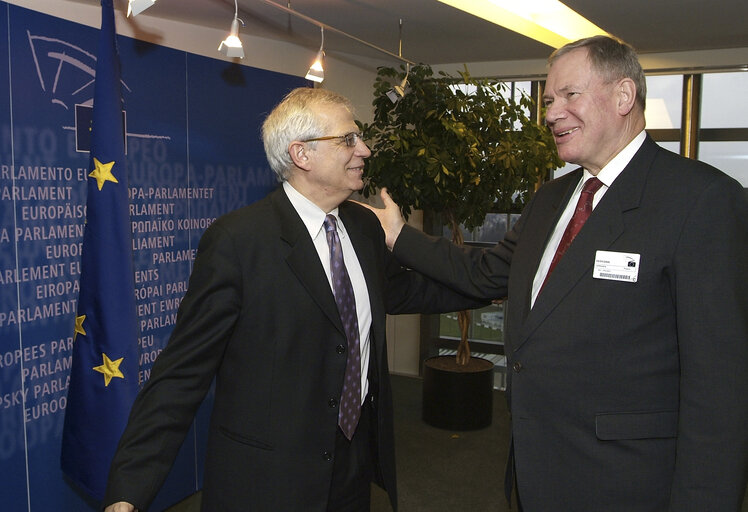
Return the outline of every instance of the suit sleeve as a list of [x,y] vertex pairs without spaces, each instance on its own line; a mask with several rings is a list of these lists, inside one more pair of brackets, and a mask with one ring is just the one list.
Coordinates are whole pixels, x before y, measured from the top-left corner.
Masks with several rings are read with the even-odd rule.
[[426,314],[451,312],[477,308],[488,305],[490,301],[486,299],[465,294],[413,270],[403,267],[385,248],[387,280],[386,291],[386,313],[393,314],[422,313]]
[[213,225],[203,234],[187,292],[180,306],[176,326],[167,345],[156,360],[149,379],[135,400],[129,419],[111,466],[104,505],[126,500],[142,511],[149,506],[166,478],[194,417],[196,411],[209,389],[221,360],[226,342],[230,336],[240,311],[241,291],[241,273],[231,239],[217,225]]
[[673,298],[677,309],[677,330],[680,359],[680,403],[676,458],[670,509],[674,511],[697,510],[739,510],[745,493],[748,468],[748,311],[748,201],[742,188],[732,180],[720,178],[704,190],[694,205],[679,242],[676,256]]
[[525,208],[520,218],[512,229],[507,232],[505,238],[489,249],[466,246],[458,246],[441,237],[429,236],[408,225],[404,226],[393,248],[393,253],[402,264],[446,285],[459,292],[470,296],[490,300],[507,298],[509,272],[513,254],[526,220],[537,196],[536,194]]

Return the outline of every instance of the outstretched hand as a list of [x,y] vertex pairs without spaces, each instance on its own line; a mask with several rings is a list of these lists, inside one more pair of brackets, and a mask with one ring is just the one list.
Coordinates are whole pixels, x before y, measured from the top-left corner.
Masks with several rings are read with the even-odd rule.
[[376,208],[370,205],[358,202],[363,206],[369,209],[376,215],[380,222],[385,233],[385,240],[387,245],[390,250],[394,247],[396,241],[405,223],[404,219],[397,204],[393,201],[386,188],[382,188],[380,192],[380,196],[384,204],[384,208]]

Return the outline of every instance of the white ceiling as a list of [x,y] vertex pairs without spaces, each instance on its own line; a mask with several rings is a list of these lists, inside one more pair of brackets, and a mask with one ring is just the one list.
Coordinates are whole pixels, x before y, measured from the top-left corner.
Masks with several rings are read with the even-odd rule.
[[[433,64],[531,59],[544,59],[552,51],[550,47],[464,13],[434,0],[274,0],[273,1],[397,55],[399,42],[399,20],[403,19],[402,40],[402,56],[414,62]],[[748,0],[566,0],[566,4],[602,28],[632,44],[640,54],[690,50],[748,47]],[[238,0],[239,16],[246,24],[239,33],[290,41],[316,50],[320,43],[320,29],[310,23],[267,4],[264,0]],[[140,16],[160,17],[228,30],[234,13],[234,0],[160,0]],[[325,50],[330,55],[350,54],[381,59],[383,55],[362,44],[328,30],[325,34]]]

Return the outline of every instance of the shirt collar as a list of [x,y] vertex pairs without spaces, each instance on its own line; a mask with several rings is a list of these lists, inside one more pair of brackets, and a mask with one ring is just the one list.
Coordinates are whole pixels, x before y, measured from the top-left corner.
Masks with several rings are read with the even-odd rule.
[[[615,180],[629,163],[644,142],[647,134],[643,130],[628,144],[607,164],[600,170],[597,176],[606,187],[610,187]],[[584,172],[583,183],[593,175],[585,168]]]
[[338,235],[342,238],[346,236],[345,228],[340,220],[337,206],[329,212],[325,212],[295,189],[288,181],[283,181],[283,188],[290,202],[301,218],[301,219],[313,240],[322,232],[324,232],[323,225],[327,213],[334,215],[337,220]]

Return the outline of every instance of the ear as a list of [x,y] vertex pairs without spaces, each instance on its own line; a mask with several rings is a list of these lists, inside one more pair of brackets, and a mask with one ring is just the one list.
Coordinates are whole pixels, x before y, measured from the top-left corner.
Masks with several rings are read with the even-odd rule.
[[618,110],[619,114],[623,116],[628,115],[634,107],[636,100],[636,87],[633,81],[629,78],[624,78],[617,84]]
[[308,148],[305,143],[298,141],[294,141],[289,144],[288,151],[291,158],[294,164],[299,168],[305,170],[309,170],[309,161]]

